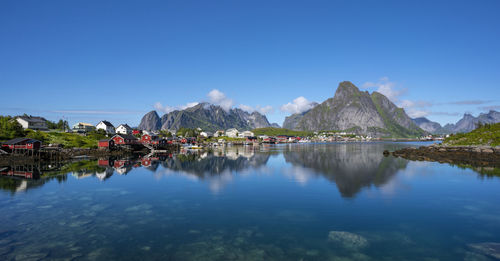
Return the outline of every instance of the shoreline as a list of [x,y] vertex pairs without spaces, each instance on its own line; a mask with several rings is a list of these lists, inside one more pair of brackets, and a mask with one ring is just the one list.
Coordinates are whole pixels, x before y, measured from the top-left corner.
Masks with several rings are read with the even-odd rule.
[[[76,148],[72,148],[70,149],[61,149],[40,151],[40,154],[27,156],[22,154],[10,154],[0,155],[0,166],[6,166],[14,164],[29,163],[53,161],[62,161],[83,158],[115,157],[137,155],[146,155],[151,152],[147,149],[137,150],[127,150],[123,149],[111,150]],[[173,152],[178,150],[180,148],[171,146],[164,150]]]
[[433,144],[429,146],[422,146],[417,148],[413,147],[409,147],[397,150],[392,152],[384,151],[385,156],[393,155],[395,157],[399,157],[410,160],[438,162],[443,163],[449,163],[457,165],[463,164],[480,167],[500,167],[500,146],[493,147],[491,146],[454,146]]

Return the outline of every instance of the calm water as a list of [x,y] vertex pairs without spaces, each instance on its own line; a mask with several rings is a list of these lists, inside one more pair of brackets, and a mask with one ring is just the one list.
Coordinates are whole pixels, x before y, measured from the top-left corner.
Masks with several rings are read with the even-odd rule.
[[[400,143],[351,143],[347,144],[300,144],[254,148],[240,147],[206,153],[190,153],[146,160],[140,161],[99,161],[86,161],[64,167],[69,173],[30,181],[0,177],[0,260],[132,260],[143,259],[166,260],[461,260],[495,260],[493,255],[476,247],[485,242],[500,242],[500,178],[481,174],[477,170],[430,162],[414,162],[382,155],[383,150],[406,146]],[[116,167],[104,167],[107,163]]]

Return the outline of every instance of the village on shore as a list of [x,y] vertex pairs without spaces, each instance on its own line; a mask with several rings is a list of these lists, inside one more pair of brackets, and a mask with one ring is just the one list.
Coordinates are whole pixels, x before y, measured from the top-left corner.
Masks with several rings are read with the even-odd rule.
[[[85,136],[89,133],[98,131],[104,134],[106,138],[96,141],[97,148],[101,150],[111,150],[124,149],[133,151],[147,148],[151,153],[162,152],[171,145],[176,145],[191,149],[199,149],[211,146],[242,145],[276,144],[285,143],[333,142],[379,141],[383,139],[360,135],[349,132],[342,132],[330,131],[314,132],[308,135],[271,135],[261,134],[257,135],[252,131],[246,130],[240,131],[235,128],[213,132],[205,131],[200,128],[190,129],[151,131],[133,128],[126,124],[120,124],[117,128],[107,120],[102,120],[96,125],[80,122],[74,125],[69,129],[62,130],[62,132]],[[62,146],[58,144],[44,144],[39,140],[27,137],[19,137],[1,143],[0,154],[15,154],[34,155],[37,150],[49,148],[53,149]],[[41,117],[24,115],[14,118],[25,130],[48,132],[47,120]],[[442,139],[430,135],[415,140],[431,140]]]

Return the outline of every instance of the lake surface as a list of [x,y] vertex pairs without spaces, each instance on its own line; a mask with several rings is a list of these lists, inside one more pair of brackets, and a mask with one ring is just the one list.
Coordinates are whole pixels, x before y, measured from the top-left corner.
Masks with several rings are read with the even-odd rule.
[[187,152],[162,157],[141,159],[86,161],[63,167],[71,172],[33,180],[5,177],[0,177],[0,260],[281,260],[496,260],[493,254],[480,248],[485,242],[500,242],[500,178],[489,174],[496,170],[478,170],[431,162],[415,162],[393,157],[384,157],[381,152],[402,147],[422,145],[422,143],[373,143],[302,144],[249,147],[233,147],[206,153]]

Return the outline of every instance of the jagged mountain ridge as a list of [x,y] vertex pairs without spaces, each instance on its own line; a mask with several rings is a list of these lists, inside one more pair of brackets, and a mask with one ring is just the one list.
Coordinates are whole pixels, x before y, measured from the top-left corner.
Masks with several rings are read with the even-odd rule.
[[390,136],[395,137],[404,137],[419,136],[425,134],[425,131],[419,128],[405,112],[402,108],[399,108],[386,97],[382,94],[377,92],[370,94],[366,91],[362,92],[355,85],[348,81],[340,82],[333,98],[330,98],[301,115],[296,115],[291,119],[289,118],[285,125],[289,126],[296,122],[294,130],[316,131],[325,130],[345,130],[361,134],[370,135],[376,137]]
[[239,130],[249,130],[257,128],[269,127],[271,126],[266,116],[255,111],[251,113],[238,108],[234,108],[227,111],[220,106],[208,103],[200,103],[192,107],[187,108],[183,110],[176,110],[165,114],[161,117],[156,118],[154,115],[158,116],[155,110],[146,114],[142,119],[139,128],[147,130],[158,130],[162,129],[177,130],[182,127],[187,128],[202,128],[203,130],[210,131],[224,130],[230,128],[236,128]]
[[435,134],[443,134],[460,133],[469,132],[477,128],[478,124],[492,124],[500,122],[500,112],[491,110],[487,113],[482,113],[477,117],[475,117],[469,113],[465,113],[463,117],[458,121],[454,124],[446,124],[445,126],[441,126],[439,123],[431,121],[424,117],[418,118],[412,120],[421,128],[430,133]]
[[161,120],[157,112],[153,110],[144,115],[138,127],[139,129],[144,130],[159,130],[161,127]]
[[477,128],[478,124],[492,124],[500,122],[500,112],[493,110],[491,110],[487,113],[481,113],[477,118],[466,112],[463,117],[457,123],[453,124],[446,124],[443,128],[443,133],[462,133],[469,132]]
[[415,118],[413,119],[414,123],[422,129],[430,133],[435,134],[440,133],[444,130],[441,128],[443,128],[439,123],[431,121],[428,119],[424,117],[418,117],[420,118]]

